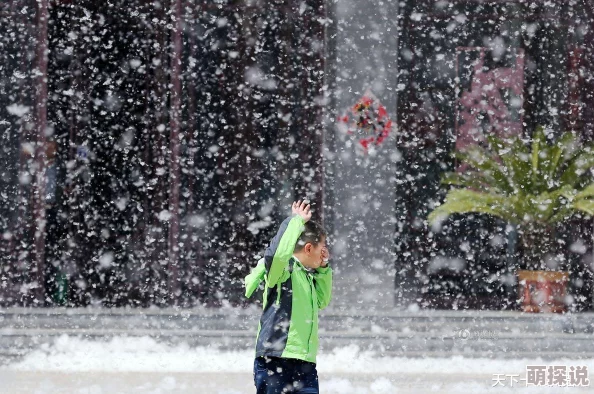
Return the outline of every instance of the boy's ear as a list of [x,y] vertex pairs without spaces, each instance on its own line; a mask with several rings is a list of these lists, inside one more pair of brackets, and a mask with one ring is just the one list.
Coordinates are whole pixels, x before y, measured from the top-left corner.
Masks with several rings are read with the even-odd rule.
[[310,253],[312,248],[312,244],[310,243],[306,243],[304,247],[304,251],[307,253]]

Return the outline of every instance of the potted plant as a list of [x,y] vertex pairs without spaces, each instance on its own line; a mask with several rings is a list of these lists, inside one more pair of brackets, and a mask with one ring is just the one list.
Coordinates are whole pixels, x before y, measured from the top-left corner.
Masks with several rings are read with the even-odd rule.
[[499,217],[517,228],[521,248],[518,275],[520,286],[520,298],[526,311],[565,311],[564,296],[568,273],[555,270],[555,260],[550,257],[555,247],[555,227],[580,212],[590,216],[594,214],[594,185],[591,170],[594,166],[594,146],[581,144],[577,135],[569,131],[550,144],[543,128],[539,127],[529,141],[524,141],[520,137],[500,138],[493,136],[486,137],[485,146],[473,145],[460,152],[455,153],[456,158],[467,168],[463,171],[447,172],[442,178],[442,183],[453,187],[447,193],[444,203],[436,207],[427,217],[433,226],[454,213],[482,213]]

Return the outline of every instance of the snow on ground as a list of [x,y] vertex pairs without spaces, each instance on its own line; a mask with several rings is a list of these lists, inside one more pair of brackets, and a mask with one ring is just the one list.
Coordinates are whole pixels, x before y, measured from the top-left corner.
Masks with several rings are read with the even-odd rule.
[[[116,337],[107,342],[85,340],[62,335],[53,345],[44,345],[28,354],[24,359],[0,368],[0,393],[202,393],[235,394],[254,393],[252,375],[253,351],[221,351],[215,347],[191,348],[187,345],[169,346],[147,337]],[[589,371],[594,371],[594,360],[498,360],[456,357],[448,358],[407,358],[379,357],[352,346],[320,354],[318,361],[321,392],[331,394],[452,393],[514,392],[545,393],[576,393],[589,392],[589,388],[571,387],[527,387],[521,382],[510,385],[511,378],[507,378],[504,386],[493,387],[495,374],[519,375],[516,379],[526,378],[526,365],[546,365],[587,366]]]

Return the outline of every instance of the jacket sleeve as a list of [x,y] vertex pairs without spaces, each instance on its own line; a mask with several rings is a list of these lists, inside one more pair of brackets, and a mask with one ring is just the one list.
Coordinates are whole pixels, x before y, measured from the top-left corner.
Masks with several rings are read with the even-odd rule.
[[296,215],[288,218],[284,220],[275,236],[266,250],[264,256],[267,275],[266,280],[267,287],[273,287],[278,283],[287,267],[290,259],[294,251],[297,242],[303,230],[305,221],[300,216]]
[[265,274],[265,269],[264,258],[259,260],[257,265],[251,270],[250,274],[245,277],[244,282],[246,290],[245,291],[245,296],[250,299],[251,296],[258,287],[261,282],[264,278]]
[[328,267],[323,268],[321,267],[316,270],[316,274],[314,276],[315,283],[314,284],[317,295],[318,303],[318,308],[323,309],[328,306],[331,300],[332,296],[332,275],[333,277],[332,269]]

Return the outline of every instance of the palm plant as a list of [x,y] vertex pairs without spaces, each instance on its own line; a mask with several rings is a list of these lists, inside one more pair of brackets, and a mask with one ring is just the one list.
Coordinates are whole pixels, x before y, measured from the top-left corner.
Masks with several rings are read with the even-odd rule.
[[488,135],[486,147],[474,145],[462,152],[455,153],[456,158],[470,168],[463,172],[447,172],[442,179],[443,184],[454,186],[446,195],[445,202],[434,209],[428,217],[430,223],[435,224],[455,213],[483,213],[498,217],[515,226],[518,232],[523,250],[522,265],[528,269],[544,269],[544,258],[554,249],[554,227],[577,213],[594,215],[594,184],[591,169],[594,165],[594,146],[582,146],[577,135],[569,131],[550,145],[544,130],[541,126],[535,132],[530,143],[526,143],[519,137],[504,139]]

